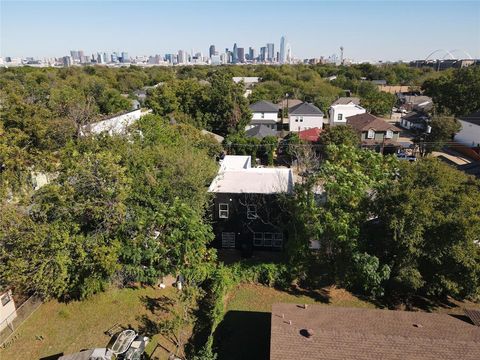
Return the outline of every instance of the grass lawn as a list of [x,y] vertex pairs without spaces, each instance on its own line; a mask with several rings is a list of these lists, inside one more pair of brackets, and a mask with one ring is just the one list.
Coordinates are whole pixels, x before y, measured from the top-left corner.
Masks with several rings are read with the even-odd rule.
[[264,286],[249,284],[241,284],[231,294],[228,300],[226,315],[216,332],[215,337],[219,356],[219,360],[234,359],[269,360],[270,328],[271,304],[281,302],[303,304],[321,304],[337,306],[374,308],[375,306],[356,297],[343,289],[329,288],[311,292],[302,290],[282,291]]
[[[84,301],[76,301],[68,303],[60,303],[56,301],[50,301],[44,304],[17,330],[19,335],[16,341],[6,349],[0,349],[0,359],[11,360],[35,360],[61,353],[67,354],[94,347],[105,347],[111,338],[103,333],[116,323],[123,327],[128,328],[148,330],[151,321],[156,322],[168,316],[164,310],[175,296],[175,288],[160,289],[148,287],[136,289],[113,289],[94,296]],[[159,335],[155,335],[147,349],[147,353],[151,353],[158,343],[170,349],[174,348],[167,340]],[[156,350],[152,359],[167,359],[168,353],[159,346]]]

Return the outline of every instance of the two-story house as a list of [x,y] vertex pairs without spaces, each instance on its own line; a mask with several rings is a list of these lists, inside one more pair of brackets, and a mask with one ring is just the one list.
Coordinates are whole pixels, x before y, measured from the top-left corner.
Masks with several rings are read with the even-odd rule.
[[289,128],[291,132],[299,132],[305,130],[316,128],[322,129],[324,121],[324,114],[319,108],[312,104],[307,102],[303,102],[289,109]]
[[242,250],[246,255],[255,250],[282,250],[286,236],[282,228],[282,213],[280,203],[282,195],[290,194],[293,190],[294,181],[292,171],[287,168],[251,168],[251,156],[238,156],[228,155],[222,160],[218,174],[212,182],[208,191],[214,194],[213,208],[213,224],[215,235],[215,246],[219,248],[229,248]]
[[341,97],[334,101],[331,105],[329,109],[329,126],[346,125],[347,118],[354,115],[366,113],[366,109],[360,106],[360,99],[356,97]]
[[378,150],[383,149],[386,147],[393,148],[397,147],[397,143],[401,130],[395,126],[375,116],[367,113],[347,117],[347,125],[350,125],[358,134],[360,138],[362,146]]
[[250,105],[249,107],[252,114],[252,118],[250,123],[245,130],[248,130],[258,125],[263,125],[268,127],[271,129],[276,130],[279,122],[278,115],[279,110],[278,106],[266,100],[262,100],[257,102]]

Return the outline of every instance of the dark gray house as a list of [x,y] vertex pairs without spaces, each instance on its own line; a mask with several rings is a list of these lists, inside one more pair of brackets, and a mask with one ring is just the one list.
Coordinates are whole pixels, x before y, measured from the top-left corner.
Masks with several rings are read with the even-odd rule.
[[293,172],[287,168],[251,168],[251,156],[237,156],[227,155],[223,160],[218,174],[209,187],[209,192],[215,194],[212,207],[214,232],[216,236],[214,246],[220,248],[233,248],[241,250],[246,253],[250,253],[255,250],[282,250],[286,236],[282,227],[282,213],[280,203],[282,195],[290,194],[293,190]]

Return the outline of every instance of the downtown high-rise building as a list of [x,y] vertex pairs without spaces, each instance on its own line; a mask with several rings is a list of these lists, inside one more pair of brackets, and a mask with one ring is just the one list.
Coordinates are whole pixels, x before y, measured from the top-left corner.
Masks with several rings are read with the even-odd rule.
[[286,63],[287,53],[286,45],[287,47],[286,41],[286,37],[284,36],[282,36],[280,42],[280,50],[279,59],[279,63],[282,64]]
[[209,50],[209,56],[210,58],[215,55],[215,45],[210,45]]
[[237,45],[238,44],[234,43],[232,54],[232,63],[236,64],[237,62],[238,64],[238,50]]
[[275,58],[274,45],[273,43],[267,43],[267,47],[266,45],[267,51],[267,61],[273,62]]
[[259,61],[264,62],[266,61],[267,53],[267,49],[266,47],[262,47],[261,46],[260,51]]
[[237,47],[237,58],[238,62],[243,63],[245,62],[245,52],[243,47],[239,47],[238,49]]

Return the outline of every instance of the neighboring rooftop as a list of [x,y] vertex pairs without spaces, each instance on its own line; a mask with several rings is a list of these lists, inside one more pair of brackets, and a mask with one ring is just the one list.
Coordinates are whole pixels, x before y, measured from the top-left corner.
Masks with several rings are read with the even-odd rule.
[[367,113],[355,115],[353,116],[347,117],[347,124],[351,126],[356,130],[361,132],[366,131],[373,129],[377,131],[384,131],[391,130],[396,132],[400,132],[402,130],[395,126],[371,114]]
[[319,108],[312,104],[307,102],[303,102],[289,109],[289,115],[313,115],[322,116],[324,115],[322,111]]
[[401,118],[402,118],[414,123],[422,123],[428,120],[429,118],[428,114],[425,113],[421,111],[414,110],[410,112],[401,116]]
[[470,175],[473,175],[480,179],[480,161],[476,161],[468,164],[465,164],[458,166],[458,170],[462,171]]
[[320,134],[323,131],[317,127],[309,129],[305,130],[303,130],[298,132],[298,135],[301,140],[312,142],[316,142],[319,140]]
[[253,112],[272,112],[277,113],[279,109],[278,106],[269,101],[263,100],[262,100],[250,105],[250,110]]
[[247,137],[251,137],[255,138],[262,139],[268,136],[276,136],[277,132],[273,129],[262,124],[261,125],[257,125],[253,127],[245,132],[246,136]]
[[245,85],[249,85],[258,83],[260,78],[258,77],[234,77],[232,78],[235,83],[238,83],[243,81]]
[[300,104],[304,102],[303,101],[298,99],[284,99],[278,103],[277,102],[277,107],[278,105],[279,109],[286,108],[291,109],[291,108]]
[[263,194],[290,193],[293,189],[294,184],[292,171],[287,168],[251,168],[250,164],[251,160],[251,156],[243,156],[227,155],[223,160],[218,174],[211,184],[208,191],[215,193],[250,193]]
[[309,305],[305,309],[303,305],[287,304],[276,304],[272,305],[270,360],[304,359],[333,360],[369,360],[373,359],[390,360],[408,359],[425,360],[451,359],[474,360],[480,359],[480,327],[446,314],[431,314],[431,313],[336,307],[321,305]]
[[341,97],[339,98],[333,102],[331,106],[338,105],[347,105],[351,103],[355,105],[359,105],[360,103],[360,99],[357,97]]
[[471,123],[476,125],[480,125],[480,109],[475,112],[465,116],[458,117],[460,120]]

